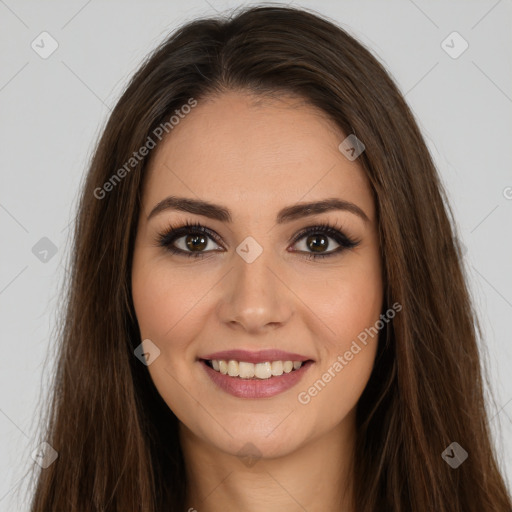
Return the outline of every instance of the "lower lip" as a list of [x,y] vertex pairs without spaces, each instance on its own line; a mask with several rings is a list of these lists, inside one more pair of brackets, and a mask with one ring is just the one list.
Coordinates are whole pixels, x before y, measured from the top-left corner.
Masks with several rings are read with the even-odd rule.
[[244,379],[237,377],[230,377],[214,370],[206,364],[205,360],[201,360],[200,362],[205,371],[215,384],[228,393],[236,397],[249,399],[258,398],[267,398],[272,397],[289,389],[296,385],[301,379],[313,363],[312,361],[305,362],[300,368],[289,373],[284,373],[280,376],[273,376],[267,379]]

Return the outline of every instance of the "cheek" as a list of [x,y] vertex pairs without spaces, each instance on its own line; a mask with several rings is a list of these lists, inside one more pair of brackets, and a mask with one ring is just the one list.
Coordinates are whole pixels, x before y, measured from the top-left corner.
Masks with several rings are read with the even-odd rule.
[[168,283],[160,271],[146,267],[135,269],[132,275],[132,295],[136,314],[141,333],[141,337],[144,339],[148,338],[155,342],[161,349],[159,341],[162,339],[162,334],[172,326],[173,317],[176,313],[176,309],[179,305],[175,294],[170,293]]
[[132,296],[142,338],[154,339],[155,343],[165,345],[165,340],[172,338],[179,339],[174,333],[184,324],[180,322],[191,314],[200,297],[199,292],[190,280],[190,275],[185,272],[178,272],[170,269],[163,259],[152,263],[149,259],[147,264],[134,263],[134,269],[132,275]]
[[187,367],[195,362],[195,356],[193,341],[200,336],[212,307],[208,300],[208,291],[213,288],[219,278],[205,273],[200,276],[180,266],[171,266],[165,257],[155,259],[148,256],[145,262],[135,260],[132,275],[132,297],[142,340],[149,339],[160,349],[160,355],[154,364],[149,365],[148,369],[156,382],[163,378],[167,386],[171,385],[168,374],[187,375]]
[[159,356],[147,368],[153,382],[163,399],[174,412],[181,412],[190,410],[189,395],[183,392],[182,382],[186,383],[188,360],[188,340],[194,339],[195,331],[199,331],[203,322],[198,318],[201,314],[200,299],[204,292],[192,285],[190,273],[173,270],[164,260],[155,261],[148,258],[147,263],[142,263],[142,257],[139,261],[135,260],[132,275],[132,297],[142,340],[149,339],[160,349]]
[[309,287],[308,301],[317,318],[321,319],[325,336],[317,345],[320,350],[320,364],[314,374],[301,388],[302,395],[298,396],[299,402],[307,408],[312,407],[325,412],[332,422],[336,422],[347,414],[355,406],[367,383],[372,370],[378,345],[379,331],[374,328],[380,318],[383,301],[383,290],[378,259],[365,265],[348,267],[332,274],[328,282],[320,281],[317,287]]
[[349,263],[336,269],[323,270],[323,275],[317,274],[318,278],[314,287],[315,279],[309,279],[307,283],[303,281],[303,287],[297,294],[305,298],[305,302],[314,314],[309,317],[314,321],[320,319],[322,324],[317,324],[316,328],[310,326],[312,332],[319,332],[319,325],[325,336],[323,344],[319,344],[325,351],[324,355],[329,354],[342,353],[350,347],[352,341],[367,328],[374,325],[379,319],[383,303],[383,290],[381,272],[379,261],[376,256],[363,258],[353,264]]
[[368,328],[374,325],[378,320],[381,313],[382,305],[382,288],[379,280],[375,280],[367,276],[363,276],[360,278],[354,277],[346,286],[344,290],[339,294],[336,305],[337,309],[331,309],[329,320],[332,323],[334,332],[340,333],[341,337],[336,344],[339,349],[348,349],[352,340],[356,340]]

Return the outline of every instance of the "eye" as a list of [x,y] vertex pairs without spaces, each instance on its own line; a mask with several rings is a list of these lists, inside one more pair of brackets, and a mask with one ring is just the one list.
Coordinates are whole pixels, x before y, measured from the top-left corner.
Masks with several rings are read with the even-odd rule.
[[212,231],[198,223],[187,223],[179,227],[169,226],[167,230],[157,236],[156,241],[157,245],[161,246],[173,254],[177,254],[192,257],[204,257],[208,253],[212,252],[211,241],[219,241],[219,237]]
[[[325,223],[319,225],[307,228],[299,233],[294,239],[294,244],[303,240],[299,246],[303,246],[296,252],[306,252],[305,257],[312,259],[329,257],[340,253],[344,251],[355,247],[360,244],[360,240],[355,240],[350,238],[334,226]],[[327,251],[333,244],[328,240],[333,238],[335,245],[333,250]]]
[[[216,233],[198,223],[187,223],[179,227],[169,226],[166,231],[158,235],[155,241],[158,246],[162,246],[171,253],[195,258],[207,256],[210,252],[219,252],[220,238]],[[329,224],[325,223],[307,228],[297,234],[292,241],[292,245],[296,245],[301,240],[300,248],[290,252],[304,253],[306,258],[312,259],[328,257],[335,255],[359,245],[360,241],[351,239],[336,227]],[[333,244],[330,240],[334,241],[334,250],[327,251]]]

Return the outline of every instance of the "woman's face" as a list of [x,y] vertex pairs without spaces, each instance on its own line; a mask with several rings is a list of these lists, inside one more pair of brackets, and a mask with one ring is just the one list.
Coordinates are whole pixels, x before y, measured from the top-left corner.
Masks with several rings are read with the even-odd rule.
[[[150,354],[148,370],[159,393],[178,418],[187,433],[204,444],[235,455],[248,446],[264,457],[284,455],[336,430],[355,425],[355,406],[371,374],[377,347],[377,337],[366,336],[366,345],[357,338],[380,319],[383,291],[374,203],[368,182],[356,159],[348,160],[338,147],[346,136],[319,111],[297,99],[265,100],[236,91],[200,101],[174,128],[155,150],[146,179],[135,247],[132,274],[133,299],[142,339],[145,351]],[[204,226],[207,232],[182,232],[158,245],[157,239],[171,226],[178,228],[188,223]],[[338,206],[331,209],[294,209],[300,205],[338,199]],[[321,227],[301,235],[305,228],[329,224],[334,232]],[[302,367],[291,370],[288,361],[302,361]],[[172,195],[175,206],[161,202]]]

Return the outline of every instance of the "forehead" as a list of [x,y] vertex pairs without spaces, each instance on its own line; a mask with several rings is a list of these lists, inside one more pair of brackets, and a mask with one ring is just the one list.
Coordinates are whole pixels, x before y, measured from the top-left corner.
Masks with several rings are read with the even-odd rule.
[[270,99],[258,97],[242,92],[229,92],[200,101],[190,113],[183,117],[156,149],[149,167],[144,190],[144,200],[147,210],[168,195],[180,195],[208,200],[227,205],[236,213],[250,215],[267,211],[271,213],[285,205],[334,197],[355,201],[364,209],[369,217],[373,217],[373,201],[365,173],[356,161],[350,161],[341,154],[338,147],[346,136],[323,112],[298,98],[286,97]]

